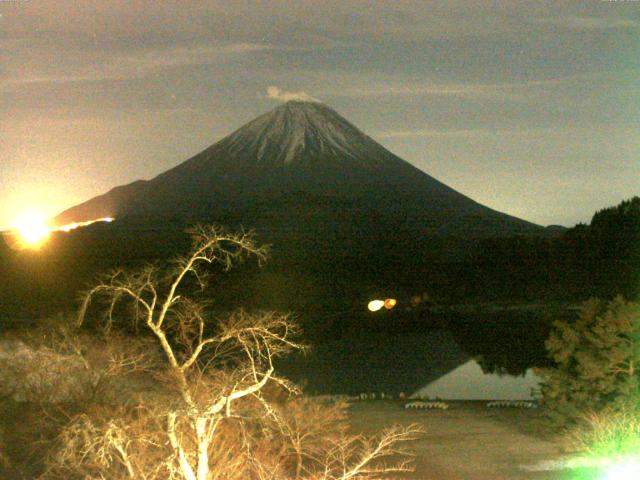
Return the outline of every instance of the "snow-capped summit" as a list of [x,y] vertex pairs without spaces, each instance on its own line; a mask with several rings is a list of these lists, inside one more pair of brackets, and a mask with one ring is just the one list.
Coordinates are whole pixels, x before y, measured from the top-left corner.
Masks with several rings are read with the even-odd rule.
[[277,166],[298,163],[304,164],[328,157],[339,158],[346,162],[355,162],[363,166],[371,166],[372,163],[382,161],[378,156],[372,158],[366,154],[382,147],[330,108],[318,102],[304,101],[290,101],[282,105],[250,122],[220,142],[215,150],[224,149],[238,159],[263,165]]
[[325,168],[378,170],[391,168],[394,163],[396,167],[404,168],[408,165],[365,134],[329,107],[319,102],[298,100],[285,103],[251,121],[185,163],[185,168],[212,168],[218,171],[231,172],[266,170],[287,166],[298,168],[311,167],[315,170]]

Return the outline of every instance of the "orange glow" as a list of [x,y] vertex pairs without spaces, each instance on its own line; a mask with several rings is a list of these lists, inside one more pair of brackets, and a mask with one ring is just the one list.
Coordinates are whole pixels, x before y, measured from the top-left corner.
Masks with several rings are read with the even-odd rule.
[[393,298],[388,298],[384,300],[377,299],[373,300],[368,303],[367,307],[369,311],[374,312],[381,310],[383,307],[387,310],[390,310],[396,306],[397,300]]
[[65,225],[59,227],[53,230],[59,231],[68,232],[77,228],[87,226],[97,222],[111,222],[115,219],[111,217],[106,217],[98,219],[82,222],[75,222]]
[[13,229],[22,247],[36,249],[46,242],[50,234],[51,229],[43,215],[37,212],[27,212],[16,219],[13,224]]
[[389,298],[384,300],[384,307],[388,310],[389,310],[396,306],[397,302],[397,300],[393,298]]
[[57,227],[50,226],[43,214],[35,212],[29,212],[22,215],[17,219],[13,223],[12,231],[17,242],[19,248],[39,249],[48,239],[51,233],[57,231],[66,232],[98,222],[111,222],[115,219],[111,217],[106,217],[88,221],[80,222],[75,222]]

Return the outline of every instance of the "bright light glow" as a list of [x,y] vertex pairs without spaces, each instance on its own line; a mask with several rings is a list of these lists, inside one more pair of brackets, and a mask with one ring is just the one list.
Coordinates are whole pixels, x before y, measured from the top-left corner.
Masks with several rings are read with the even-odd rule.
[[612,465],[606,468],[604,480],[637,480],[640,475],[640,459],[632,458],[613,463]]
[[393,298],[386,298],[384,302],[384,307],[388,310],[389,310],[395,307],[397,303],[397,300]]
[[80,222],[75,222],[57,227],[51,227],[48,223],[44,215],[36,212],[23,213],[13,224],[12,230],[18,243],[17,248],[23,248],[38,249],[46,242],[52,232],[60,231],[63,232],[68,232],[72,230],[99,222],[105,222],[109,223],[115,220],[113,217],[106,217],[88,221]]
[[[594,457],[590,456],[567,457],[556,460],[538,462],[537,464],[520,467],[529,471],[539,471],[581,470],[566,478],[578,480],[583,478],[603,480],[637,480],[640,476],[640,456],[631,454],[627,455],[598,456]],[[604,476],[595,477],[593,474],[596,472]]]
[[20,242],[25,248],[39,248],[48,238],[51,230],[43,214],[35,212],[27,212],[19,217],[14,223],[13,229],[17,235]]
[[87,226],[97,222],[107,222],[109,223],[115,220],[113,217],[105,217],[99,219],[82,222],[75,222],[65,225],[59,227],[55,230],[59,231],[68,232],[77,228]]
[[383,300],[373,300],[369,302],[367,307],[369,311],[370,311],[374,312],[379,310],[384,307],[385,303]]

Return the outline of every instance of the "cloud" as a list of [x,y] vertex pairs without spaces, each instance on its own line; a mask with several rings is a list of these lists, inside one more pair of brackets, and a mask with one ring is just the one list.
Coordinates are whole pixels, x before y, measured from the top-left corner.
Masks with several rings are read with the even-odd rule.
[[427,96],[431,95],[436,96],[492,96],[501,94],[505,86],[501,85],[458,84],[457,84],[430,84],[426,85],[390,85],[368,86],[363,88],[345,89],[334,94],[337,96],[351,96],[356,97],[379,96],[419,96],[423,95]]
[[585,16],[569,15],[568,16],[541,18],[536,20],[536,23],[557,26],[572,30],[600,30],[632,28],[636,28],[640,27],[640,22],[631,19],[618,17],[616,18],[589,17]]
[[439,129],[418,129],[387,131],[380,132],[374,137],[382,139],[389,139],[391,140],[424,137],[456,137],[517,136],[532,136],[547,135],[559,132],[557,127],[521,128],[494,128],[478,127],[480,128],[456,129],[449,130]]
[[282,90],[276,86],[269,86],[267,89],[267,96],[268,98],[280,101],[302,101],[319,102],[319,100],[313,97],[302,91],[298,92],[290,92]]
[[480,128],[478,129],[461,129],[449,130],[427,129],[418,129],[400,130],[379,132],[375,137],[382,139],[388,139],[392,140],[397,139],[402,139],[424,137],[431,137],[454,136],[466,137],[475,136],[495,135],[497,131],[484,128]]
[[[186,46],[163,47],[140,49],[126,52],[114,51],[101,52],[98,56],[92,49],[70,49],[65,56],[51,60],[44,44],[37,43],[38,50],[28,43],[15,40],[9,44],[12,48],[8,57],[8,68],[0,72],[0,90],[12,85],[19,86],[24,84],[45,83],[89,82],[108,80],[120,80],[137,79],[166,70],[204,65],[211,65],[254,53],[283,48],[267,44],[240,42],[236,43],[209,45],[205,44]],[[0,49],[10,42],[0,40]],[[25,57],[29,62],[25,64]]]
[[325,83],[332,85],[347,85],[342,88],[330,87],[324,90],[322,85],[315,88],[325,97],[341,97],[354,98],[377,97],[430,97],[487,98],[508,99],[514,101],[536,98],[564,89],[571,88],[582,85],[591,85],[614,81],[619,85],[628,83],[619,77],[626,74],[624,70],[616,71],[583,73],[545,78],[516,81],[508,81],[500,83],[460,83],[439,83],[435,82],[425,83],[402,84],[391,81],[384,83],[369,82],[363,87],[357,78],[337,77]]
[[427,96],[438,97],[483,98],[508,98],[512,100],[518,100],[533,94],[532,87],[542,87],[559,84],[559,80],[528,81],[517,83],[490,84],[462,83],[434,83],[409,85],[405,84],[371,84],[364,86],[349,87],[324,91],[324,95],[335,97],[350,97],[354,98],[390,96],[395,97]]
[[143,67],[152,68],[174,67],[210,64],[214,63],[226,56],[232,56],[238,54],[246,54],[274,49],[275,47],[266,44],[244,43],[236,43],[219,46],[217,45],[204,45],[184,47],[177,47],[158,50],[152,50],[124,56],[118,59],[120,64],[129,68],[142,65]]

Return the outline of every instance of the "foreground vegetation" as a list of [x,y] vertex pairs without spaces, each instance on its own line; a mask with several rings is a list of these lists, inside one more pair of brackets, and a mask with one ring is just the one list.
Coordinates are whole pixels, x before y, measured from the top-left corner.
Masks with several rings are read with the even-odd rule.
[[638,368],[640,360],[640,306],[618,297],[608,303],[594,298],[584,303],[577,320],[572,322],[562,321],[556,322],[546,345],[556,367],[538,370],[543,379],[542,394],[552,420],[558,425],[568,425],[590,412],[598,413],[606,409],[617,411],[635,410],[640,403],[640,372]]
[[619,296],[608,302],[592,298],[583,305],[578,319],[572,322],[561,321],[554,323],[554,328],[546,344],[555,366],[538,371],[544,380],[542,386],[543,402],[548,417],[555,426],[563,428],[571,450],[593,462],[615,468],[637,470],[640,466],[640,372],[638,368],[640,360],[640,305],[625,300]]
[[[381,477],[409,469],[402,443],[415,438],[419,431],[413,426],[388,428],[375,438],[347,435],[343,405],[325,406],[298,397],[298,388],[276,373],[273,359],[304,347],[297,341],[297,327],[290,317],[270,312],[252,313],[238,311],[226,318],[210,321],[204,303],[189,296],[193,286],[206,287],[207,267],[217,265],[225,270],[247,256],[265,260],[267,250],[256,245],[251,235],[229,235],[211,226],[193,230],[194,242],[192,250],[167,268],[149,267],[135,272],[117,271],[108,275],[86,293],[76,326],[59,324],[40,336],[47,344],[48,361],[62,358],[54,372],[46,371],[40,362],[17,365],[3,372],[3,384],[23,388],[23,399],[64,408],[34,426],[34,437],[42,435],[38,451],[45,459],[35,471],[23,472],[12,461],[7,444],[2,455],[4,469],[17,477],[37,474],[41,479],[183,479],[187,480],[299,478],[338,480]],[[93,303],[102,316],[90,316]],[[34,342],[32,348],[44,348]],[[390,463],[379,462],[394,457]]]
[[[270,312],[239,310],[213,318],[207,301],[214,299],[226,307],[229,297],[224,286],[215,291],[207,287],[207,277],[247,259],[263,261],[267,252],[249,235],[228,235],[218,229],[202,228],[193,233],[196,240],[190,253],[173,263],[115,271],[104,277],[85,294],[77,323],[62,320],[16,336],[0,354],[0,394],[4,431],[0,427],[0,470],[6,478],[122,478],[203,480],[209,478],[307,478],[320,479],[373,478],[409,468],[397,454],[407,452],[397,445],[416,436],[414,427],[382,431],[377,439],[348,435],[345,405],[325,406],[299,396],[299,388],[277,373],[274,362],[289,353],[304,350],[297,324],[290,316]],[[545,410],[554,423],[566,429],[575,448],[594,455],[637,454],[640,443],[638,424],[640,338],[638,305],[610,294],[622,291],[634,299],[638,244],[640,198],[596,214],[590,226],[578,226],[557,240],[538,240],[519,244],[514,250],[508,240],[486,251],[496,255],[503,246],[514,254],[502,272],[508,277],[533,262],[530,295],[541,293],[532,286],[545,283],[555,271],[547,266],[564,247],[538,256],[540,246],[576,244],[564,252],[573,260],[565,280],[550,283],[556,289],[566,281],[578,288],[569,292],[575,298],[592,291],[588,278],[605,300],[591,300],[583,304],[578,319],[557,321],[546,344],[553,362],[542,371]],[[475,274],[490,265],[486,283],[478,286],[500,292],[501,263],[484,263],[477,257]],[[504,371],[499,350],[495,357],[482,359],[487,370]],[[22,258],[28,265],[23,274],[33,274],[36,260]],[[48,284],[34,290],[34,304],[39,303],[38,293],[48,291]],[[389,456],[400,463],[375,463]],[[21,418],[20,428],[12,429],[16,418]],[[518,373],[530,364],[516,365]],[[518,267],[518,258],[529,259]],[[545,278],[534,273],[545,270]]]

